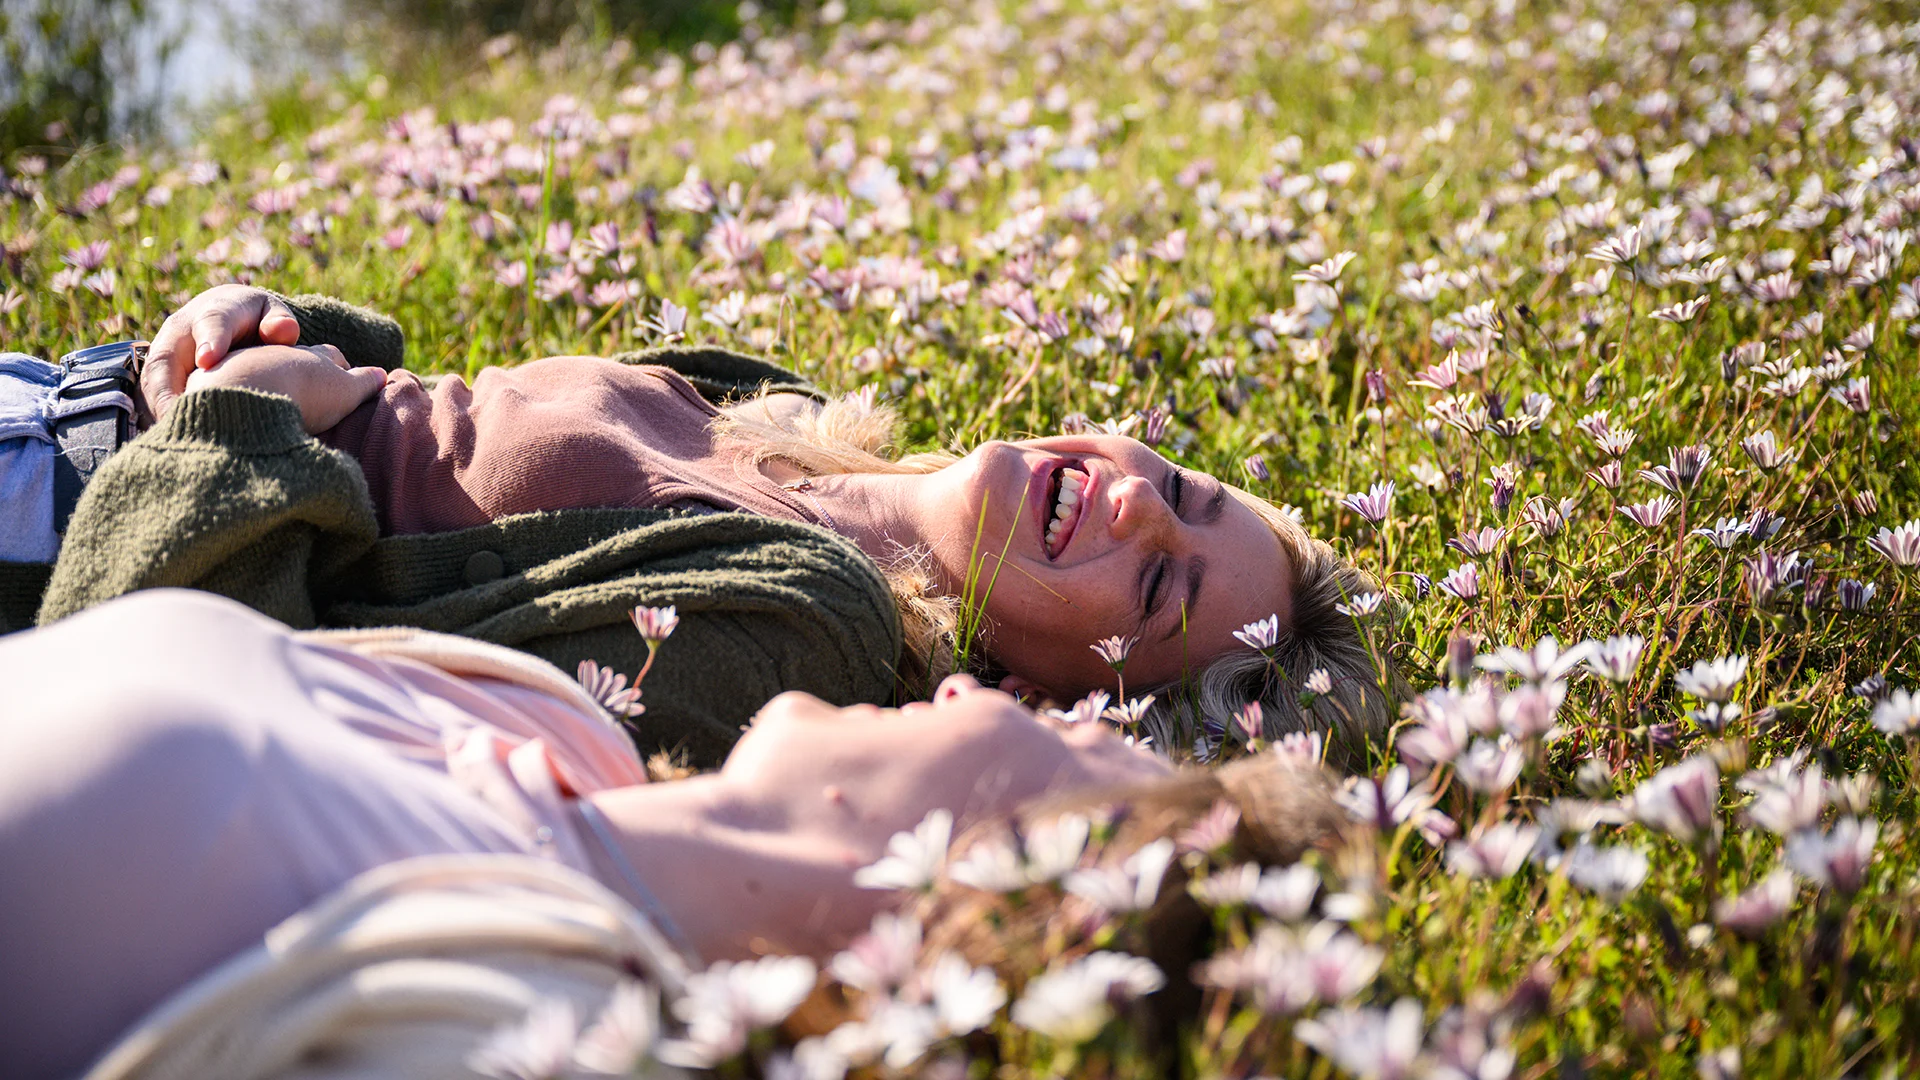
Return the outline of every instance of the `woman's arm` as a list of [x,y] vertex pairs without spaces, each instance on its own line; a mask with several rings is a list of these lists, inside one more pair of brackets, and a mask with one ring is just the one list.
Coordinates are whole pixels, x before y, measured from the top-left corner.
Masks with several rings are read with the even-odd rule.
[[571,673],[587,658],[630,675],[646,661],[647,650],[629,618],[633,607],[674,605],[680,625],[663,644],[643,686],[644,713],[626,722],[641,752],[678,751],[700,766],[719,764],[759,707],[784,690],[803,690],[838,704],[886,701],[892,697],[902,636],[897,611],[879,569],[847,539],[802,523],[742,513],[682,515],[660,510],[601,509],[522,515],[455,532],[384,537],[349,572],[321,582],[320,618],[326,625],[356,627],[404,625],[478,638],[534,654]]
[[[391,371],[403,365],[405,337],[395,320],[333,298],[315,294],[287,296],[252,286],[222,285],[199,294],[168,318],[155,336],[141,380],[150,418],[164,415],[195,369],[207,370],[220,363],[237,344],[330,345],[337,347],[353,367],[372,366]],[[828,396],[803,376],[764,359],[718,347],[682,345],[623,352],[611,358],[625,364],[657,364],[678,372],[715,405],[748,399],[764,390],[777,392],[784,407],[797,409],[805,399],[823,403]]]
[[155,427],[111,457],[84,491],[71,520],[38,616],[42,624],[134,590],[167,586],[195,588],[226,595],[297,628],[318,625],[311,582],[337,573],[368,550],[378,533],[363,474],[350,458],[321,446],[304,431],[300,409],[288,398],[247,390],[216,387],[183,395]]

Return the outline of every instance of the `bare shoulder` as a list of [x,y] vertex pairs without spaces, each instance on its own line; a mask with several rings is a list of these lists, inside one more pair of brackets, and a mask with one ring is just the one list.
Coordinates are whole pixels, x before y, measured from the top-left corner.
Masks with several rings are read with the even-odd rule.
[[724,407],[721,412],[744,420],[763,423],[779,424],[784,421],[818,412],[821,404],[812,398],[800,393],[773,393]]

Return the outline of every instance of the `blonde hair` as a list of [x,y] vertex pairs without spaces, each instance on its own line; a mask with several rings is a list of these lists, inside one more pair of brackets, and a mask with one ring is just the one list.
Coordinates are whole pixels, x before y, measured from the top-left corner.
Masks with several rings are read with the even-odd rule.
[[[1163,838],[1179,840],[1226,805],[1236,820],[1222,847],[1210,853],[1216,865],[1289,866],[1312,850],[1334,856],[1345,835],[1347,818],[1333,798],[1333,779],[1319,767],[1285,753],[1266,753],[1213,769],[1184,768],[1163,779],[1115,787],[1081,789],[1032,801],[1008,817],[979,823],[954,841],[948,866],[976,843],[1014,840],[1066,814],[1084,814],[1101,822],[1085,861],[1095,866],[1118,867],[1141,848]],[[1188,863],[1177,859],[1168,868],[1156,898],[1119,940],[1093,939],[1101,920],[1087,920],[1085,907],[1054,888],[1032,889],[1013,903],[999,894],[968,888],[942,873],[930,891],[909,901],[905,910],[924,926],[921,950],[924,961],[952,951],[976,965],[991,967],[1016,990],[1041,967],[1046,954],[1080,954],[1095,948],[1119,948],[1154,961],[1170,982],[1163,991],[1127,1005],[1127,1028],[1149,1043],[1163,1042],[1196,1016],[1200,1000],[1190,972],[1217,948],[1211,915],[1188,890]],[[817,994],[787,1025],[793,1037],[822,1034],[854,1017],[848,1000],[840,993]]]
[[[863,473],[921,474],[935,472],[959,460],[960,455],[943,451],[900,455],[895,440],[900,418],[891,407],[877,404],[870,392],[855,392],[827,401],[812,410],[762,410],[763,420],[737,410],[723,412],[711,425],[716,436],[739,443],[754,466],[778,460],[812,475]],[[911,698],[927,698],[938,681],[952,672],[960,621],[959,598],[942,593],[927,551],[905,548],[878,562],[899,610],[903,633],[903,650],[895,671],[901,693]],[[752,400],[761,401],[780,391],[769,388]]]
[[[1367,744],[1384,733],[1401,690],[1390,664],[1373,648],[1357,622],[1334,606],[1376,588],[1374,580],[1264,499],[1227,484],[1228,490],[1276,533],[1291,567],[1292,615],[1276,647],[1263,654],[1250,649],[1229,651],[1189,678],[1185,694],[1178,685],[1155,688],[1159,697],[1144,721],[1163,751],[1190,744],[1206,717],[1225,722],[1252,701],[1261,703],[1269,737],[1291,732],[1320,732],[1328,738],[1330,763],[1356,766]],[[813,475],[856,473],[922,474],[937,471],[960,460],[955,452],[898,453],[898,414],[863,391],[830,400],[813,410],[732,410],[713,421],[716,435],[738,442],[755,465],[778,459]],[[953,667],[960,650],[961,613],[958,598],[942,593],[925,550],[903,549],[881,565],[901,615],[905,643],[897,674],[903,693],[923,698]],[[1306,707],[1298,699],[1309,675],[1322,668],[1332,678],[1333,690]]]

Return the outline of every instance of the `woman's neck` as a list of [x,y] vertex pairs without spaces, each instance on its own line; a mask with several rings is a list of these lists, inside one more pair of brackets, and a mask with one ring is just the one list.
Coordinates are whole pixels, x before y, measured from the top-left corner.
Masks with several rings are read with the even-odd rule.
[[920,474],[847,473],[805,477],[806,488],[799,497],[809,498],[834,530],[853,542],[866,554],[882,563],[902,551],[919,548],[927,542],[924,491],[928,477]]
[[[611,828],[612,853],[583,820],[580,824],[597,878],[643,911],[656,906],[703,963],[724,959],[745,959],[774,952],[826,956],[867,926],[886,896],[853,886],[852,873],[862,861],[844,845],[763,814],[754,800],[737,798],[722,774],[712,774],[668,784],[643,785],[598,792],[589,797]],[[639,877],[645,896],[628,879],[628,870]]]

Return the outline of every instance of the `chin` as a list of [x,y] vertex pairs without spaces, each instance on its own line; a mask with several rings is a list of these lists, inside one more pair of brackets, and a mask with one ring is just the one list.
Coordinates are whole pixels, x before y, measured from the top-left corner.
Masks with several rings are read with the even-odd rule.
[[1048,677],[1037,678],[1024,671],[1007,667],[995,656],[988,660],[995,670],[996,679],[1003,673],[1027,689],[1027,704],[1036,708],[1048,705],[1065,708],[1084,697],[1089,692],[1101,686],[1093,684],[1083,684],[1079,679],[1059,677],[1058,668],[1047,668]]

